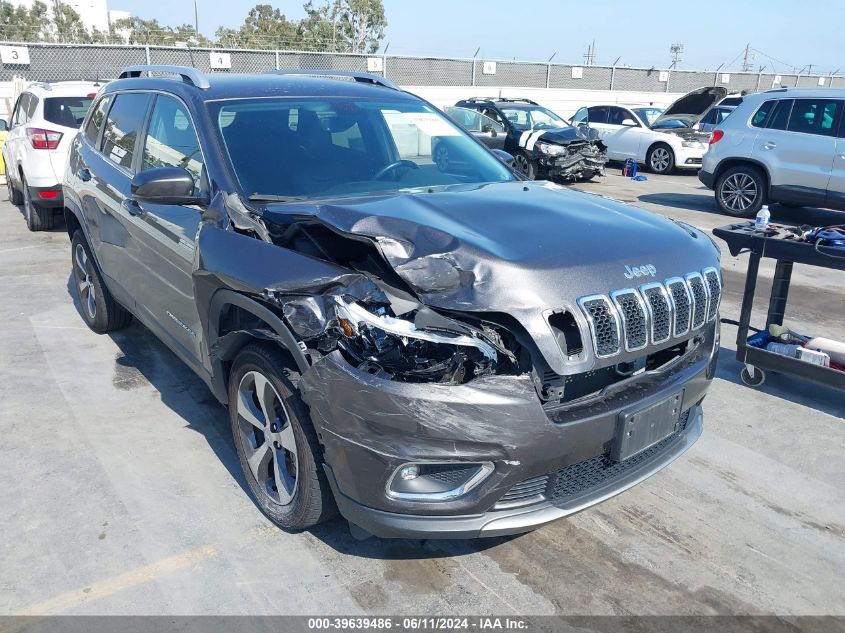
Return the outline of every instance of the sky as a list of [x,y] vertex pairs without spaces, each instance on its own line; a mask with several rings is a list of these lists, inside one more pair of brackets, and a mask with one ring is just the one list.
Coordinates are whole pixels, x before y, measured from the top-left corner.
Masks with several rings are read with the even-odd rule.
[[[755,70],[766,65],[765,71],[788,72],[813,64],[813,72],[845,71],[845,49],[842,45],[845,4],[844,0],[709,0],[694,2],[679,0],[649,0],[641,3],[628,0],[527,0],[383,0],[388,24],[383,45],[396,54],[471,57],[479,47],[479,58],[545,61],[555,53],[554,62],[582,63],[589,43],[596,40],[596,64],[612,64],[618,57],[620,65],[666,68],[671,63],[670,44],[680,42],[685,47],[678,68],[712,70],[724,63],[724,69],[739,70],[746,45],[751,45]],[[193,23],[193,0],[109,0],[109,9],[125,9],[142,18],[156,18],[163,24]],[[197,0],[200,32],[211,37],[219,26],[237,27],[257,0]],[[291,20],[303,17],[302,0],[268,0]]]

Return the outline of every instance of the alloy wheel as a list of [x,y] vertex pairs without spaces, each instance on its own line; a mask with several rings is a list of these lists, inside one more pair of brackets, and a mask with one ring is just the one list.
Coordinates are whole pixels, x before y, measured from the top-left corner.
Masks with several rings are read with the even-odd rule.
[[754,179],[746,173],[735,173],[726,178],[720,190],[719,195],[724,206],[732,211],[741,213],[750,208],[754,203],[758,194],[758,188]]
[[82,302],[87,314],[92,321],[96,318],[96,312],[97,308],[95,292],[91,274],[91,263],[82,244],[77,244],[74,255],[74,259],[77,270],[77,281],[80,301]]
[[657,147],[652,151],[650,161],[650,167],[656,172],[663,172],[667,170],[671,161],[671,156],[668,149],[662,147]]
[[25,217],[28,227],[31,223],[32,207],[32,202],[31,195],[27,186],[26,181],[23,181],[23,204]]
[[530,164],[528,160],[524,155],[520,154],[516,154],[514,157],[514,165],[516,169],[526,176],[530,176]]
[[297,489],[297,471],[298,467],[297,450],[293,427],[278,391],[263,374],[256,371],[249,371],[242,378],[238,387],[237,402],[238,428],[243,449],[253,477],[273,503],[287,506],[293,499]]

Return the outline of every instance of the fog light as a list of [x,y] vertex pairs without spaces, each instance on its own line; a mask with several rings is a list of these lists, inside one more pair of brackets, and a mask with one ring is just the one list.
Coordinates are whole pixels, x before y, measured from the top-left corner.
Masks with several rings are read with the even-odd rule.
[[406,481],[416,479],[419,475],[419,466],[415,465],[409,465],[401,468],[399,475],[401,479]]
[[487,462],[419,462],[400,465],[388,480],[385,491],[388,497],[409,501],[447,501],[462,496],[477,486],[494,471],[493,463]]

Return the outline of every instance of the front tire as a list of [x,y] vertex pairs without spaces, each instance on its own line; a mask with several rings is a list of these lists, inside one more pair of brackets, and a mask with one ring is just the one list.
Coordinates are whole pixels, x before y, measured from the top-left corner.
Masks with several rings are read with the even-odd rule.
[[229,379],[229,402],[230,422],[240,463],[254,500],[267,517],[282,528],[290,530],[305,530],[334,516],[337,510],[322,464],[322,451],[307,409],[295,384],[299,375],[288,367],[287,359],[276,346],[260,343],[246,345],[234,360]]
[[766,199],[766,181],[761,171],[750,165],[740,165],[729,169],[719,176],[715,189],[715,197],[717,205],[722,212],[730,216],[744,218],[753,217],[760,210]]
[[52,229],[54,226],[54,215],[52,209],[45,208],[39,205],[32,200],[31,194],[25,178],[21,178],[23,193],[22,193],[24,212],[28,229],[32,232]]
[[536,161],[531,160],[527,153],[521,150],[514,153],[514,168],[525,176],[530,180],[536,179],[538,171],[538,167]]
[[646,159],[647,165],[652,172],[658,174],[669,174],[674,170],[675,164],[675,156],[673,151],[670,146],[664,143],[657,143],[649,149]]
[[132,318],[130,313],[115,301],[104,284],[81,229],[77,229],[72,238],[71,246],[73,275],[84,321],[95,332],[102,334],[121,329],[129,325]]

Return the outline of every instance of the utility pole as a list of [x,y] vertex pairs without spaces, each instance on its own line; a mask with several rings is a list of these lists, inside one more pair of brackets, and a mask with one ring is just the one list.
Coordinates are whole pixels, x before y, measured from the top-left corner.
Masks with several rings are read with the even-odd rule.
[[742,72],[749,72],[753,70],[753,65],[752,63],[753,57],[750,53],[750,43],[746,45],[742,67]]
[[587,51],[584,55],[584,64],[587,66],[591,66],[594,64],[595,56],[596,44],[594,39],[588,47]]
[[684,47],[682,43],[673,43],[670,47],[670,53],[672,57],[672,63],[670,66],[670,70],[677,66],[678,62],[682,61],[681,54],[683,53]]
[[197,0],[194,0],[193,5],[194,3],[195,31],[195,35],[198,41],[199,36],[198,23],[198,13]]

